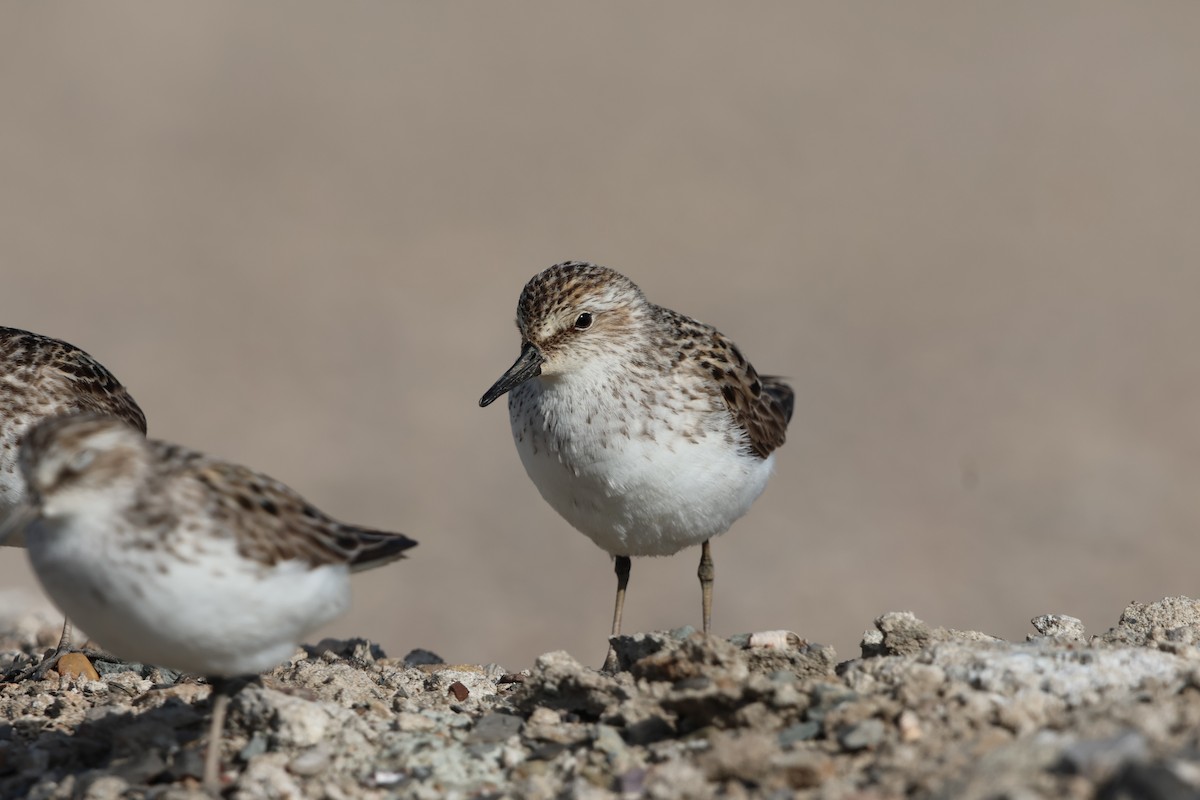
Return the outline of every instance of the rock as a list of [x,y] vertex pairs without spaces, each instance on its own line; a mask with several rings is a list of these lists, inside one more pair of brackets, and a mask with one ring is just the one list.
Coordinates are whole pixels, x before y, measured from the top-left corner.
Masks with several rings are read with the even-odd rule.
[[896,722],[897,728],[902,742],[909,743],[915,742],[921,739],[923,734],[919,718],[915,712],[911,709],[905,709],[900,714]]
[[56,671],[63,677],[81,677],[90,681],[100,681],[100,676],[88,658],[81,653],[68,653],[60,657],[55,667]]
[[959,631],[929,626],[910,612],[889,612],[875,620],[876,631],[864,633],[861,645],[863,659],[889,655],[896,656],[913,655],[938,642],[957,641],[988,642],[1001,642],[995,637],[975,631]]
[[660,631],[612,637],[610,643],[616,653],[619,671],[628,670],[631,665],[664,649],[676,647],[680,641],[693,635],[696,631],[690,625],[669,631]]
[[329,708],[324,705],[258,686],[249,686],[234,696],[231,705],[233,709],[240,713],[251,728],[269,730],[273,746],[305,748],[313,747],[321,742],[334,723]]
[[882,720],[875,718],[870,718],[849,726],[838,732],[838,741],[845,749],[853,751],[876,747],[882,742],[886,734],[886,727]]
[[691,679],[710,679],[710,673],[718,672],[730,680],[739,681],[745,679],[749,673],[748,666],[740,654],[741,650],[725,640],[703,634],[695,633],[684,639],[664,639],[659,650],[631,664],[628,669],[635,678],[653,681],[664,681],[674,683]]
[[1177,638],[1182,635],[1182,629],[1188,630],[1194,638],[1200,627],[1200,602],[1186,597],[1168,597],[1148,605],[1136,602],[1130,604],[1123,612],[1117,626],[1108,631],[1099,638],[1107,644],[1142,645],[1166,639],[1173,633]]
[[531,710],[539,706],[577,713],[596,719],[612,704],[627,696],[614,678],[585,668],[567,653],[560,651],[539,656],[529,679],[519,689],[516,699],[521,708]]
[[490,713],[480,718],[471,731],[469,740],[478,743],[486,743],[501,742],[520,733],[525,722],[518,716],[502,713]]
[[437,721],[425,714],[406,712],[402,712],[396,715],[396,726],[398,730],[406,732],[431,731],[437,727]]
[[764,648],[781,650],[792,649],[799,649],[802,645],[807,644],[798,634],[785,630],[773,630],[753,633],[749,635],[746,645],[748,649]]
[[837,665],[837,656],[833,647],[801,641],[798,647],[790,648],[750,648],[745,655],[746,664],[751,672],[770,674],[789,673],[795,677],[805,679],[832,676]]
[[[429,670],[429,675],[425,683],[426,690],[435,692],[452,697],[455,702],[461,703],[470,699],[475,701],[496,695],[498,690],[495,678],[489,675],[484,668],[471,665],[456,665],[452,666],[437,665],[420,667],[424,670]],[[455,684],[461,687],[456,689]]]
[[716,732],[709,739],[710,749],[699,757],[698,762],[710,780],[720,781],[731,780],[753,783],[762,783],[773,771],[772,761],[781,752],[774,736],[752,731],[737,732]]
[[1030,621],[1041,636],[1048,637],[1062,641],[1085,641],[1085,630],[1081,620],[1070,616],[1053,614],[1037,616]]
[[441,657],[431,651],[417,648],[411,651],[403,657],[403,663],[408,666],[435,665],[444,664],[445,662]]
[[786,747],[795,743],[809,740],[815,738],[820,732],[822,727],[819,721],[808,720],[804,722],[798,723],[785,729],[778,734],[779,743],[783,746]]
[[[316,657],[328,660],[346,659],[362,664],[372,664],[380,660],[386,659],[386,655],[379,645],[362,638],[342,639],[325,638],[314,647],[304,649],[310,657]],[[428,651],[413,651],[423,653]]]
[[832,760],[825,754],[808,750],[799,750],[778,754],[772,757],[770,764],[771,770],[782,778],[787,787],[791,789],[806,789],[820,786],[835,774],[835,767]]
[[308,777],[316,775],[323,771],[330,765],[332,758],[332,753],[328,745],[323,743],[301,753],[292,759],[287,766],[288,771],[295,775]]

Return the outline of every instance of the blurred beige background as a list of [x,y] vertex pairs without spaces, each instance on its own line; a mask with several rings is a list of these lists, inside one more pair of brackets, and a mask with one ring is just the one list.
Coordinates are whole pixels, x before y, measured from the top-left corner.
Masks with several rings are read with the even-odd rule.
[[[852,657],[860,632],[883,610],[910,609],[932,622],[1021,638],[1036,613],[1071,613],[1102,629],[1129,600],[1200,591],[1200,357],[1200,54],[1196,3],[820,4],[148,3],[9,4],[0,10],[0,322],[62,337],[91,351],[129,386],[149,416],[151,432],[266,470],[343,519],[405,531],[422,542],[410,560],[359,578],[355,610],[325,633],[378,639],[393,656],[424,646],[452,661],[498,661],[515,670],[560,647],[599,664],[615,586],[608,557],[555,516],[522,473],[502,404],[479,410],[476,400],[517,355],[514,303],[529,276],[560,259],[590,259],[627,272],[653,299],[723,328],[764,371],[793,377],[798,409],[772,484],[748,517],[716,543],[716,629],[723,634],[785,626]],[[698,552],[634,564],[625,623],[630,631],[699,623]],[[38,596],[21,552],[0,552],[0,580]]]

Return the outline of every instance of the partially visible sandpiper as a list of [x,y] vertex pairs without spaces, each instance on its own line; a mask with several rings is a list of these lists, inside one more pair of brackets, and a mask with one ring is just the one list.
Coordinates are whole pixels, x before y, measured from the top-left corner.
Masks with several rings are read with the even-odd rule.
[[[697,543],[702,546],[700,569],[703,631],[710,632],[714,570],[709,541],[747,512],[766,485],[793,411],[794,393],[780,378],[759,375],[737,347],[717,329],[650,302],[632,281],[612,269],[583,262],[566,262],[542,271],[526,284],[519,299],[516,320],[523,348],[516,362],[479,400],[485,407],[507,392],[513,436],[524,467],[545,500],[574,527],[614,557],[618,581],[611,635],[619,635],[631,556],[668,556]],[[610,649],[606,668],[616,666]]]
[[345,524],[328,517],[286,486],[260,473],[175,445],[145,438],[139,430],[114,417],[79,415],[40,422],[22,440],[19,463],[28,486],[27,504],[11,514],[0,536],[24,528],[30,560],[43,587],[58,606],[116,656],[214,678],[213,717],[205,768],[205,786],[212,792],[219,788],[220,735],[233,679],[258,674],[290,658],[303,637],[346,611],[350,604],[350,572],[388,564],[417,543],[405,536]]
[[[144,434],[146,430],[146,417],[124,386],[102,365],[84,351],[66,342],[15,328],[0,327],[0,522],[26,499],[26,485],[18,466],[18,445],[25,432],[39,421],[61,415],[91,412],[117,417]],[[43,676],[71,648],[70,620],[65,620],[59,643],[54,652],[19,677]],[[23,536],[15,535],[3,544],[24,547]]]

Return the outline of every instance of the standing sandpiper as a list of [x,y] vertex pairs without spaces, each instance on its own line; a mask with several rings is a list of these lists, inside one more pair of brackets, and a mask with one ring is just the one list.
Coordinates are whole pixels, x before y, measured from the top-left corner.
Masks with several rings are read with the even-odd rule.
[[[0,522],[26,499],[26,486],[18,466],[18,445],[25,432],[40,420],[60,415],[91,412],[115,416],[145,434],[146,417],[123,385],[102,365],[85,352],[66,342],[15,328],[0,327]],[[71,637],[70,620],[65,620],[58,646],[53,653],[19,677],[43,676],[70,649]],[[15,534],[4,544],[24,547],[23,537]]]
[[328,517],[287,486],[255,471],[164,442],[146,439],[140,431],[113,417],[78,415],[39,422],[22,440],[19,463],[28,486],[27,504],[12,512],[0,535],[25,528],[30,560],[46,592],[62,610],[118,657],[211,677],[213,684],[213,715],[205,768],[205,788],[219,789],[220,736],[233,679],[263,672],[291,657],[302,637],[346,611],[350,604],[350,572],[388,564],[417,543],[405,536],[348,525]]
[[[586,262],[565,262],[540,272],[526,284],[519,299],[516,322],[523,342],[519,359],[479,400],[485,407],[508,391],[512,432],[523,466],[545,500],[573,526],[614,557],[618,582],[611,635],[619,635],[631,556],[666,556],[693,545],[703,545],[699,569],[704,632],[710,631],[713,575],[710,541],[746,513],[766,485],[793,411],[794,391],[778,378],[760,375],[729,339],[712,327],[650,302],[633,282],[616,271]],[[605,668],[615,667],[615,653],[610,649]]]

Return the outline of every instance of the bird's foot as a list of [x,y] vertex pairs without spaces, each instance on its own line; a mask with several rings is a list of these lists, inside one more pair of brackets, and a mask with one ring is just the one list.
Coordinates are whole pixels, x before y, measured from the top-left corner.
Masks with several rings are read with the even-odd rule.
[[608,652],[604,662],[599,671],[609,675],[615,675],[620,672],[620,666],[619,661],[615,647],[610,644]]

